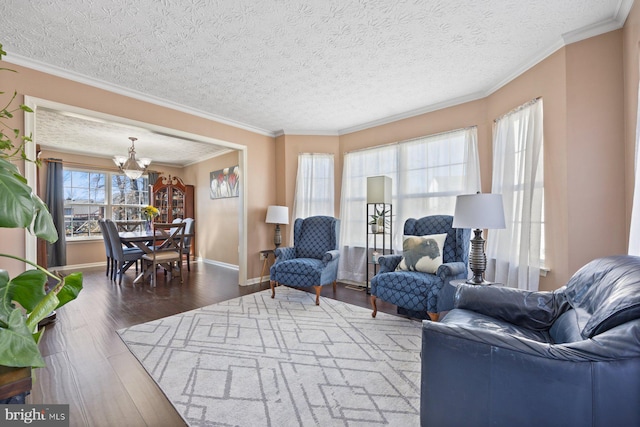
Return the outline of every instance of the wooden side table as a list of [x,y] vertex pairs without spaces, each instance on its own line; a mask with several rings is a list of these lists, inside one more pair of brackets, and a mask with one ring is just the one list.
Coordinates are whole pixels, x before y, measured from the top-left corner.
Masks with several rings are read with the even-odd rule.
[[265,271],[267,268],[268,263],[270,255],[273,255],[275,261],[275,251],[273,250],[264,250],[260,251],[261,260],[262,258],[263,260],[263,264],[259,283],[262,283],[262,279],[265,274]]

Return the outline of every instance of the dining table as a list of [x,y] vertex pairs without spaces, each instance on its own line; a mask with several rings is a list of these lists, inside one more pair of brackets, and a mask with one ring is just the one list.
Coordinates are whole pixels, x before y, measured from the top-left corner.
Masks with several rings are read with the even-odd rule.
[[[142,250],[146,254],[150,254],[154,251],[153,246],[154,238],[157,237],[154,230],[143,231],[127,231],[118,233],[120,238],[121,243],[127,247],[136,247]],[[138,276],[134,279],[134,283],[138,283],[143,280],[145,272],[141,270]],[[185,238],[194,236],[194,233],[184,233]]]

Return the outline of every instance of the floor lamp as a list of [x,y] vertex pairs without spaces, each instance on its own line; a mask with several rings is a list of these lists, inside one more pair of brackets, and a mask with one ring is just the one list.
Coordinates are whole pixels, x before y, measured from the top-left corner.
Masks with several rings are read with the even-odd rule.
[[470,228],[474,230],[474,236],[471,240],[471,249],[469,259],[469,266],[474,276],[466,282],[470,284],[489,284],[484,278],[484,273],[486,269],[485,241],[482,237],[483,229],[505,229],[505,221],[502,197],[500,194],[488,194],[476,193],[478,194],[462,195],[457,196],[453,223],[452,228]]

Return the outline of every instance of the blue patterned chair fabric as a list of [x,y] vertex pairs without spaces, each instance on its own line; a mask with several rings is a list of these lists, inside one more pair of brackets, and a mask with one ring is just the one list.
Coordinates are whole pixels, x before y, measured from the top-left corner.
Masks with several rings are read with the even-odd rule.
[[453,216],[447,215],[434,215],[417,219],[409,218],[404,225],[404,235],[418,236],[447,233],[443,251],[443,263],[434,274],[414,271],[394,271],[402,259],[402,255],[389,255],[379,258],[380,270],[371,280],[371,300],[373,308],[373,317],[377,314],[376,297],[396,305],[400,313],[423,319],[437,319],[439,294],[445,285],[451,280],[467,278],[467,273],[470,239],[470,229],[452,229]]
[[316,305],[318,305],[321,286],[332,284],[335,291],[335,285],[337,277],[339,253],[338,247],[339,241],[339,231],[340,221],[334,217],[324,216],[314,216],[303,219],[299,218],[294,221],[294,247],[276,248],[275,253],[276,260],[270,270],[270,282],[273,299],[275,295],[275,286],[282,285],[299,288],[315,287],[316,295]]

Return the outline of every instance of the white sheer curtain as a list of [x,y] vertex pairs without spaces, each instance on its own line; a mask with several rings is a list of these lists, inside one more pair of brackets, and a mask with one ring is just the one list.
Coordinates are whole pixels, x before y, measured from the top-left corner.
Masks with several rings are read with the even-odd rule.
[[492,192],[502,194],[505,212],[506,230],[490,230],[487,240],[487,277],[511,287],[534,291],[538,290],[540,269],[543,222],[543,201],[544,197],[543,176],[543,99],[537,99],[522,106],[497,120],[494,125]]
[[[293,208],[291,225],[296,218],[304,218],[316,215],[321,215],[334,216],[334,155],[323,153],[300,153],[298,156],[298,165],[295,194]],[[293,244],[293,233],[290,233],[290,243]]]
[[365,250],[367,234],[366,195],[367,176],[385,175],[392,178],[393,232],[393,246],[396,252],[401,252],[404,222],[409,218],[417,218],[434,214],[453,214],[457,194],[474,193],[480,189],[480,179],[477,143],[477,127],[468,128],[345,154],[344,160],[341,199],[341,252],[338,279],[356,282],[365,282],[366,262]]
[[635,176],[633,202],[630,228],[628,254],[633,255],[640,256],[640,87],[639,89],[638,96],[639,106],[637,114],[636,127],[635,166]]

